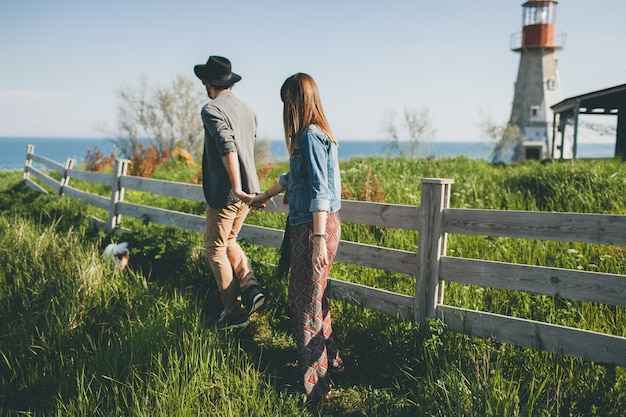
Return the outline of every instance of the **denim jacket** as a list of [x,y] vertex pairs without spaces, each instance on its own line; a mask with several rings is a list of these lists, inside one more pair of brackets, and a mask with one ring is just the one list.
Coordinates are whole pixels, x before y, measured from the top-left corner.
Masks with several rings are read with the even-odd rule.
[[341,206],[341,186],[337,147],[323,131],[316,125],[310,125],[302,135],[299,148],[295,149],[290,158],[290,172],[280,175],[279,184],[286,190],[289,203],[289,218],[291,226],[308,222],[312,222],[313,218],[312,212],[321,211],[333,213],[339,210]]

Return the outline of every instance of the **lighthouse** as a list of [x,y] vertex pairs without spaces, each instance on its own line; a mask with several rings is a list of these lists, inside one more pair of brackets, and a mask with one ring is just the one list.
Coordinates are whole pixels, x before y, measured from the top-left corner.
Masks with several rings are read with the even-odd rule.
[[[520,58],[512,108],[508,125],[494,153],[494,161],[499,162],[517,161],[525,159],[545,159],[551,150],[553,114],[551,106],[562,100],[561,86],[558,74],[556,52],[564,48],[564,34],[555,35],[556,7],[558,1],[550,0],[545,1],[529,0],[522,4],[523,13],[521,33],[516,33],[511,36],[511,50],[520,54]],[[566,159],[570,157],[571,147],[564,142],[551,157],[561,157],[561,151]]]

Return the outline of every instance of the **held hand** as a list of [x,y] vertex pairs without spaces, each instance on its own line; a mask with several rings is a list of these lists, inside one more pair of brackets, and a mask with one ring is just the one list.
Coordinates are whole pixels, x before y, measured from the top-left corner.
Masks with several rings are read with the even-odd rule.
[[316,274],[321,275],[324,270],[329,264],[328,259],[328,254],[325,239],[321,239],[314,241],[314,245],[312,259],[312,263],[313,269]]
[[258,194],[251,198],[249,205],[251,208],[258,209],[265,208],[267,204],[267,201],[264,193],[260,193],[262,194]]
[[251,201],[253,197],[253,196],[246,193],[240,190],[233,190],[234,195],[241,200],[241,201],[250,206],[251,205]]

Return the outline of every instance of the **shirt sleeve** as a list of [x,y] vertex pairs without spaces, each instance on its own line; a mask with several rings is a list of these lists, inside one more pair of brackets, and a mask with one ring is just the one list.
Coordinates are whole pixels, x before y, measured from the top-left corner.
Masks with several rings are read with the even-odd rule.
[[279,183],[283,189],[287,190],[289,185],[289,172],[285,173],[283,173],[279,178]]
[[328,185],[328,156],[326,146],[320,137],[308,129],[303,135],[301,142],[301,147],[309,178],[311,189],[311,200],[309,209],[311,212],[320,211],[329,211],[330,207],[331,194]]
[[236,152],[237,150],[234,137],[234,133],[224,113],[219,108],[209,105],[203,107],[201,114],[202,119],[208,134],[215,142],[220,158],[231,152]]

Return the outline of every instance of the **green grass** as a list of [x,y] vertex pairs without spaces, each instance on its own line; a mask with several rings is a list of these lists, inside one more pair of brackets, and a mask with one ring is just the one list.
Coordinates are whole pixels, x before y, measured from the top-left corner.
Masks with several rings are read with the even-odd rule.
[[[430,333],[423,337],[417,324],[333,300],[331,307],[335,330],[348,370],[334,382],[339,391],[318,410],[308,410],[296,382],[296,351],[291,332],[286,281],[274,277],[277,250],[243,243],[269,299],[269,305],[245,331],[225,334],[214,327],[221,307],[211,272],[202,253],[203,235],[123,217],[123,226],[132,230],[108,235],[92,224],[89,215],[104,216],[102,211],[71,199],[37,194],[22,184],[20,172],[1,172],[0,181],[0,415],[5,416],[149,416],[298,416],[302,415],[365,416],[621,416],[626,405],[626,369],[466,336],[448,331],[441,322],[429,322]],[[453,178],[451,207],[626,214],[626,171],[622,162],[615,160],[540,163],[533,161],[503,167],[465,158],[426,160],[368,158],[342,161],[342,180],[353,199],[376,192],[387,203],[420,205],[420,177]],[[445,303],[626,336],[626,308],[447,283]],[[538,265],[626,274],[626,249],[617,247],[473,236],[449,235],[448,255]],[[412,277],[337,262],[331,276],[407,294],[414,292]],[[417,232],[344,224],[343,239],[416,251]],[[131,267],[122,274],[98,256],[111,240],[130,242]],[[129,193],[125,200],[203,214],[203,204]],[[284,227],[283,215],[256,211],[249,216],[249,223],[278,228]],[[192,173],[166,166],[157,176],[184,182]],[[279,162],[262,182],[267,188],[287,165]],[[74,186],[106,194],[108,190],[76,182]]]

